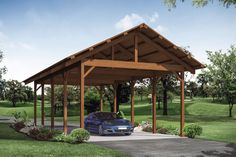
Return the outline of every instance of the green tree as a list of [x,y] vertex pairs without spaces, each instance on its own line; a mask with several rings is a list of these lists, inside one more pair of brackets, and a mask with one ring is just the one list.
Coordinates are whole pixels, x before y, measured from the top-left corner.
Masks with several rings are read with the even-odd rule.
[[22,87],[23,87],[21,83],[16,80],[9,80],[8,82],[7,80],[6,87],[6,96],[8,100],[12,102],[13,107],[16,107],[16,103],[19,101],[25,100],[24,99],[27,95],[24,91]]
[[221,50],[216,52],[208,51],[207,52],[210,62],[207,66],[209,70],[209,74],[212,80],[211,82],[214,86],[218,87],[218,90],[220,90],[222,94],[226,99],[229,105],[229,117],[232,117],[232,112],[233,106],[235,102],[236,92],[236,47],[232,46],[231,46],[227,53],[223,53]]
[[[192,0],[192,5],[196,7],[203,7],[210,3],[211,1],[213,4],[213,0]],[[228,8],[228,7],[232,6],[236,6],[236,0],[218,0],[222,5],[223,3],[223,6]],[[164,4],[170,9],[172,8],[176,8],[176,0],[164,0]],[[181,2],[185,2],[185,0],[180,0]]]
[[188,90],[190,95],[190,99],[192,99],[195,95],[196,97],[197,91],[197,87],[198,89],[197,83],[193,81],[189,81],[185,84],[187,84],[187,90]]

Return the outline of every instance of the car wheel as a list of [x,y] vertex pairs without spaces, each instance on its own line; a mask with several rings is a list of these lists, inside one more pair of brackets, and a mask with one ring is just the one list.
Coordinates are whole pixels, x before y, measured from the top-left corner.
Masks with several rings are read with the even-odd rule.
[[98,132],[99,130],[99,134],[100,136],[104,135],[102,125],[99,125],[99,129]]

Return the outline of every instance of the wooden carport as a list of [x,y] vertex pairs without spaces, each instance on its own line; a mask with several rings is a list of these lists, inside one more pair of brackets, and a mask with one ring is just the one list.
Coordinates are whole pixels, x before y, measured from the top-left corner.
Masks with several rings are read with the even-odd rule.
[[117,83],[124,81],[131,81],[131,122],[134,123],[134,89],[135,81],[144,78],[150,78],[152,85],[152,101],[153,133],[157,132],[156,131],[156,80],[161,76],[172,73],[174,73],[180,82],[181,97],[180,132],[181,137],[183,135],[184,119],[184,72],[188,71],[194,74],[196,69],[205,68],[202,64],[192,57],[190,53],[175,45],[145,24],[141,24],[133,28],[101,42],[66,58],[25,80],[25,85],[34,81],[34,124],[37,125],[36,96],[36,92],[41,86],[42,92],[42,125],[44,125],[44,85],[51,85],[51,127],[54,128],[54,85],[63,85],[64,105],[64,132],[67,133],[67,85],[75,85],[80,87],[80,127],[84,129],[84,90],[85,86],[99,86],[101,98],[100,105],[100,110],[103,110],[103,90],[105,85],[113,85],[114,91],[114,112],[116,112],[116,92]]

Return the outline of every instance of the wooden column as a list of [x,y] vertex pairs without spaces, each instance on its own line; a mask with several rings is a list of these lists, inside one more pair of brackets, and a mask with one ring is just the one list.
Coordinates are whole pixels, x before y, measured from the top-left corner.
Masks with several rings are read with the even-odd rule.
[[138,62],[138,37],[136,34],[134,37],[134,61],[137,62]]
[[131,122],[134,127],[134,89],[135,81],[131,81]]
[[183,135],[184,121],[185,110],[184,97],[184,72],[181,72],[180,77],[181,78],[180,81],[181,95],[180,97],[181,101],[181,108],[180,123],[180,136],[185,136]]
[[55,104],[54,89],[54,81],[52,77],[51,82],[51,129],[54,129],[54,114],[55,112],[54,113],[55,108]]
[[99,90],[100,94],[100,112],[104,111],[103,110],[103,98],[104,86],[100,86],[100,92]]
[[114,91],[113,92],[114,96],[113,94],[113,112],[116,113],[117,111],[117,90],[116,92],[117,87],[117,83],[116,82],[113,86]]
[[153,128],[152,132],[155,133],[156,133],[156,78],[153,78],[152,81],[152,119],[153,117],[152,126],[152,130]]
[[42,84],[41,87],[41,125],[44,126],[44,114],[45,116],[44,111],[44,84]]
[[37,123],[37,84],[38,83],[34,82],[34,124],[36,127]]
[[80,71],[81,75],[79,76],[81,76],[80,81],[80,128],[84,128],[84,63],[81,62],[81,67]]
[[67,125],[67,104],[68,106],[67,97],[68,93],[67,88],[67,77],[68,79],[67,74],[67,72],[64,72],[63,77],[63,108],[64,108],[63,112],[64,110],[63,115],[63,130],[66,135],[68,130]]

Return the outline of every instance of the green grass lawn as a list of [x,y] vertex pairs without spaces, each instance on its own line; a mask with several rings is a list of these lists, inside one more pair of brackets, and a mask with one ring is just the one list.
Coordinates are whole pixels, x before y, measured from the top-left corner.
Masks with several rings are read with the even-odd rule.
[[[236,143],[236,132],[235,134],[236,126],[236,116],[230,118],[228,116],[228,104],[213,103],[210,98],[194,98],[194,100],[188,100],[185,102],[186,108],[185,115],[185,119],[186,125],[190,123],[197,123],[203,127],[203,134],[199,138]],[[169,103],[168,110],[168,116],[162,116],[162,110],[157,110],[157,125],[166,127],[167,126],[172,126],[179,127],[180,111],[180,107],[179,98],[175,98],[172,103]],[[141,101],[136,96],[135,101],[135,121],[139,122],[146,121],[152,121],[151,110],[151,104],[146,100]],[[18,104],[16,108],[8,107],[10,106],[8,102],[0,102],[0,115],[8,115],[14,110],[20,111],[21,110],[26,110],[31,118],[33,116],[33,104]],[[69,108],[69,121],[75,123],[79,123],[79,109],[78,105],[71,105]],[[123,104],[119,107],[125,114],[127,119],[131,118],[130,117],[130,104]],[[46,115],[49,115],[50,111],[50,105],[46,103]],[[54,117],[56,121],[61,121],[61,123],[63,119],[58,113],[58,117]],[[40,115],[40,101],[37,108],[38,110],[38,118]],[[105,104],[104,109],[105,111],[109,111],[109,106]],[[236,107],[234,107],[232,113],[236,115]],[[47,117],[48,121],[51,118]]]
[[129,155],[114,151],[110,149],[87,143],[79,144],[70,144],[58,142],[51,142],[35,141],[24,135],[16,132],[11,128],[10,129],[9,124],[0,124],[0,156],[3,157],[43,157],[64,157],[62,156],[77,157],[79,156],[84,157],[102,157],[106,156],[113,157],[128,157]]

